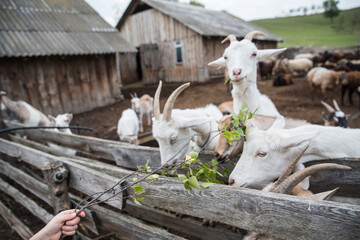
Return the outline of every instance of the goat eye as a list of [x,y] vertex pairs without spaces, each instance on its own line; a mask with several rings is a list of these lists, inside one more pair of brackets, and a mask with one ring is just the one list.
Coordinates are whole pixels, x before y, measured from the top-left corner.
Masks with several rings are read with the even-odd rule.
[[256,57],[257,55],[258,54],[254,53],[253,52],[252,57]]
[[229,58],[226,56],[224,56],[224,59],[227,60]]
[[264,152],[260,152],[256,154],[256,157],[261,157],[261,158],[266,156],[267,154]]

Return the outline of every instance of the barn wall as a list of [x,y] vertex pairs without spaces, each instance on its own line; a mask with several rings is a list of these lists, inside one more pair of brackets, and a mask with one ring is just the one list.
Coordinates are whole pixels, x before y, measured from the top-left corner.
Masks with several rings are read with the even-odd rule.
[[[203,56],[204,55],[203,40],[202,36],[193,31],[174,19],[154,9],[149,9],[129,16],[122,27],[119,31],[125,38],[135,46],[139,48],[141,44],[157,44],[160,57],[161,64],[154,64],[154,66],[161,66],[156,69],[151,68],[148,72],[143,72],[145,82],[157,82],[159,78],[167,82],[198,82],[208,80],[208,71]],[[183,65],[176,65],[175,54],[174,41],[182,41]],[[146,74],[150,75],[151,79],[147,79]]]
[[120,52],[119,57],[120,75],[122,84],[124,85],[136,82],[140,80],[138,74],[137,70],[136,53],[130,52],[132,53],[121,53]]
[[105,106],[114,102],[121,94],[121,83],[119,67],[115,54],[109,54],[105,55],[73,56],[59,57],[61,56],[47,57],[17,58],[0,58],[0,90],[5,91],[10,98],[24,100],[44,113],[55,115],[66,112],[77,113],[91,110],[98,107]]

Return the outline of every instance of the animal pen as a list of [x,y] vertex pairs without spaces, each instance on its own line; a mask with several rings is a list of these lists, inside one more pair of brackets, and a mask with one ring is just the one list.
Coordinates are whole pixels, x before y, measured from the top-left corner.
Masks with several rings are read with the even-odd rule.
[[[81,239],[101,238],[112,234],[122,239],[240,239],[245,231],[232,231],[231,227],[269,234],[279,238],[294,239],[360,239],[360,210],[359,201],[355,204],[316,200],[243,188],[236,188],[216,184],[206,188],[191,190],[186,190],[181,181],[170,177],[161,177],[150,184],[140,183],[146,190],[141,206],[135,204],[127,196],[132,194],[131,189],[102,204],[92,206],[85,210],[87,215],[81,222],[82,228]],[[42,205],[47,204],[56,212],[77,203],[85,196],[110,188],[120,181],[120,179],[136,170],[138,165],[143,165],[148,160],[151,167],[156,168],[161,164],[158,148],[140,146],[78,135],[70,135],[50,130],[37,130],[18,130],[15,134],[2,134],[0,141],[1,158],[0,163],[0,189],[26,208],[46,224],[53,216]],[[335,187],[340,187],[337,198],[360,198],[360,161],[356,159],[330,160],[353,167],[350,172],[326,171],[314,175],[311,179],[312,191],[317,192]],[[19,233],[23,239],[30,239],[31,233],[2,203],[0,213]],[[63,153],[47,147],[48,141],[77,150],[77,156],[67,156]],[[207,219],[216,222],[214,227],[202,225],[201,219]],[[202,153],[199,158],[206,162],[214,157],[209,153]],[[13,127],[18,125],[8,122],[3,122],[4,127]],[[40,199],[45,204],[39,204],[36,199]],[[23,194],[25,188],[28,194]]]

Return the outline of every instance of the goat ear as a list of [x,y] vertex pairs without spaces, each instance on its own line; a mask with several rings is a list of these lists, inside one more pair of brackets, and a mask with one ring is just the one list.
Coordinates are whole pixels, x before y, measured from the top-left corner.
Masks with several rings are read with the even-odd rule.
[[279,49],[269,49],[257,50],[257,60],[260,61],[270,58],[271,58],[280,53],[286,50],[288,48],[283,48]]
[[48,115],[49,120],[55,122],[56,122],[55,117],[51,115]]
[[285,126],[285,118],[281,115],[279,116],[278,116],[272,125],[269,129],[269,130],[272,129],[278,128],[283,129]]
[[209,63],[208,62],[208,66],[219,67],[226,67],[226,62],[224,58],[225,57],[222,57],[218,58],[219,59],[213,61]]
[[324,112],[322,112],[322,116],[324,121],[329,121],[329,116]]
[[68,114],[68,122],[72,122],[71,121],[73,118],[73,114]]

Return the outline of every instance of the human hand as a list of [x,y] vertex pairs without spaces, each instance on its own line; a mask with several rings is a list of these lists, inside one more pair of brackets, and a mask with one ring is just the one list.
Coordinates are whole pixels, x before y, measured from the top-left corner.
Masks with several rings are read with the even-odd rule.
[[69,210],[63,211],[59,213],[42,229],[29,240],[44,240],[42,239],[51,240],[56,240],[60,239],[62,233],[65,236],[70,236],[75,234],[78,227],[78,225],[77,225],[80,221],[80,217],[77,217],[79,216],[84,217],[85,217],[85,213],[84,212],[80,212],[78,216],[77,216],[75,210],[73,209]]

